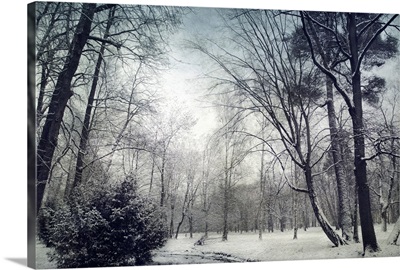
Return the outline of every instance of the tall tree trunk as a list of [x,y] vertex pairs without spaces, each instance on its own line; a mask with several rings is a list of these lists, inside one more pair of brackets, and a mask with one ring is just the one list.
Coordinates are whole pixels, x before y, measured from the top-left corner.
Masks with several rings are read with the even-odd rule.
[[305,169],[305,177],[307,185],[308,193],[313,211],[318,222],[330,241],[337,247],[337,246],[345,244],[345,243],[341,237],[334,231],[328,221],[327,221],[325,216],[317,201],[317,199],[314,188],[312,178],[311,168],[308,167],[310,166],[306,166]]
[[396,244],[398,241],[400,234],[400,215],[399,217],[392,230],[392,231],[389,236],[387,240],[387,244],[392,245],[396,245]]
[[207,239],[208,235],[208,225],[209,227],[208,222],[208,217],[207,219],[208,215],[206,215],[205,222],[205,231],[204,235]]
[[[223,210],[223,222],[222,241],[227,241],[228,237],[228,209],[229,205],[228,200],[228,192],[227,187],[226,187],[224,191],[224,195]],[[225,181],[227,181],[226,179]],[[227,185],[227,183],[225,184]]]
[[195,200],[195,196],[192,192],[191,195],[192,193],[189,205],[189,210],[188,208],[189,213],[188,214],[189,230],[190,238],[193,238],[193,212]]
[[204,235],[207,239],[208,237],[209,221],[209,208],[207,204],[207,202],[205,199],[204,206],[204,210],[203,208],[204,214]]
[[384,197],[384,193],[383,188],[382,181],[386,176],[386,170],[387,170],[383,165],[383,159],[381,154],[379,157],[379,161],[382,165],[379,170],[378,176],[377,176],[379,184],[379,194],[378,192],[379,197],[380,213],[381,219],[382,231],[385,232],[387,231],[387,215],[388,203],[390,199],[390,196],[388,196],[388,202]]
[[[208,235],[208,217],[210,206],[209,208],[208,199],[208,183],[207,185],[208,177],[208,171],[205,171],[204,166],[203,167],[203,179],[204,179],[202,183],[202,191],[203,207],[202,211],[204,212],[204,235],[207,239]],[[204,165],[204,161],[203,159],[203,163]]]
[[154,176],[155,162],[155,156],[152,152],[151,156],[152,158],[152,163],[150,177],[149,192],[149,194],[151,194],[153,183]]
[[385,232],[387,231],[387,213],[388,215],[387,211],[387,207],[383,206],[381,210],[382,226],[382,231]]
[[[305,203],[304,204],[303,217],[303,221],[304,231],[308,231],[307,230],[309,226],[309,224],[308,209],[307,204]],[[305,202],[306,202],[307,198],[307,194],[305,194],[304,199]]]
[[311,130],[308,116],[304,113],[304,118],[306,133],[305,139],[307,144],[307,151],[305,156],[303,155],[300,147],[297,147],[297,152],[303,164],[304,164],[302,168],[304,172],[306,184],[307,184],[307,191],[315,217],[318,222],[326,235],[331,242],[336,246],[342,245],[346,243],[332,228],[318,203],[313,180],[311,164],[311,155],[312,151],[311,142]]
[[354,194],[355,192],[354,200],[354,204],[353,221],[353,240],[355,243],[359,243],[360,242],[359,238],[358,227],[359,224],[358,219],[358,194],[357,185],[355,185]]
[[286,225],[286,220],[285,216],[281,216],[279,219],[280,225],[280,231],[283,232],[284,232],[285,228],[286,228],[285,223]]
[[64,66],[58,77],[49,107],[48,113],[46,119],[39,142],[37,149],[37,198],[36,211],[38,212],[41,206],[47,182],[55,149],[58,143],[58,136],[65,109],[68,101],[73,94],[71,87],[71,81],[78,67],[81,55],[90,33],[92,21],[96,8],[96,4],[82,4],[82,13],[76,28],[75,33],[68,52]]
[[67,199],[71,192],[72,187],[73,177],[72,173],[74,165],[74,157],[72,154],[69,161],[68,170],[68,171],[66,179],[64,192],[63,196],[64,200]]
[[[103,57],[106,45],[105,41],[103,41],[99,52],[97,62],[95,68],[91,89],[89,95],[85,114],[82,128],[79,148],[77,158],[75,169],[75,175],[73,183],[72,188],[74,188],[79,185],[82,181],[82,175],[84,167],[83,160],[87,150],[87,143],[89,138],[90,128],[89,128],[94,99],[96,91],[100,73],[101,66],[103,61]],[[115,11],[115,7],[110,9],[107,23],[104,36],[104,40],[106,40],[108,37]]]
[[[336,228],[336,230],[338,230],[340,229],[339,220],[336,209],[334,207],[331,202],[329,197],[333,197],[334,196],[329,196],[328,193],[325,188],[322,188],[322,193],[326,198],[326,205],[327,211],[329,214],[333,223],[333,224]],[[335,197],[331,200],[335,201]]]
[[183,223],[184,219],[186,216],[186,215],[183,211],[182,214],[181,219],[178,223],[177,228],[175,234],[175,239],[178,239],[178,237],[180,230],[181,226]]
[[180,228],[183,223],[185,216],[186,218],[188,207],[189,207],[188,198],[190,186],[188,182],[187,187],[187,189],[186,190],[183,204],[181,214],[181,219],[178,224],[177,227],[175,235],[176,240],[178,237],[178,233],[179,235]]
[[160,174],[161,188],[160,202],[160,206],[161,208],[164,206],[166,194],[165,185],[165,172],[166,154],[166,149],[163,150],[162,161],[161,170]]
[[260,240],[262,240],[262,236],[264,220],[264,212],[265,201],[264,203],[265,197],[265,187],[264,168],[264,158],[265,144],[262,144],[261,160],[260,173],[260,203],[257,217],[258,221],[259,239]]
[[193,236],[193,215],[192,210],[191,210],[188,217],[189,227],[189,236],[192,240]]
[[174,227],[174,215],[175,203],[171,201],[170,209],[171,211],[170,223],[169,234],[169,238],[172,238],[173,237]]
[[[49,79],[50,70],[47,66],[47,62],[46,64],[43,64],[42,68],[40,84],[39,93],[37,101],[36,118],[36,127],[39,127],[43,116],[44,111],[45,111],[43,107],[44,103],[45,90]],[[49,52],[49,54],[53,54],[55,53]],[[50,57],[51,56],[47,57],[50,58]]]
[[352,223],[350,205],[350,199],[348,195],[348,185],[345,177],[345,173],[343,161],[341,157],[339,135],[336,123],[336,115],[334,105],[333,84],[330,78],[326,76],[327,104],[331,143],[331,151],[333,160],[338,192],[339,221],[339,225],[342,230],[342,236],[345,241],[351,241],[353,237],[352,228]]
[[[293,228],[294,232],[293,237],[294,240],[297,239],[298,225],[298,195],[296,191],[292,190],[292,200],[293,218]],[[294,171],[294,183],[297,187],[299,176],[299,170],[298,166],[295,166]]]
[[358,51],[358,45],[355,14],[351,13],[348,16],[348,27],[351,56],[350,60],[352,75],[352,90],[354,107],[349,109],[352,121],[353,127],[354,153],[355,177],[358,188],[358,198],[361,228],[363,243],[363,247],[364,251],[370,251],[374,252],[379,250],[374,229],[371,207],[370,194],[367,178],[367,166],[365,158],[365,147],[363,115],[361,83],[361,74],[358,61],[359,56]]
[[273,218],[272,211],[271,199],[268,199],[266,207],[267,207],[267,211],[268,219],[267,224],[268,228],[268,232],[274,232],[274,222]]
[[[228,239],[228,230],[229,230],[228,226],[229,204],[230,196],[231,180],[232,174],[231,169],[232,171],[232,166],[228,166],[230,165],[228,161],[229,150],[228,141],[227,137],[226,136],[225,149],[225,164],[224,169],[225,171],[223,189],[223,226],[222,237],[222,241],[227,241]],[[231,158],[233,159],[233,153]],[[232,159],[231,162],[232,164]]]
[[[39,93],[37,101],[36,116],[36,127],[39,127],[45,110],[44,106],[44,102],[45,90],[50,76],[51,64],[54,59],[56,49],[51,49],[50,35],[52,31],[57,20],[58,11],[61,5],[57,3],[51,15],[51,19],[49,20],[49,24],[43,36],[41,43],[37,45],[36,59],[42,63],[41,69],[41,77],[40,82]],[[47,13],[49,7],[53,3],[47,3],[43,14]],[[38,19],[36,23],[37,27],[42,17],[38,16]]]
[[293,235],[293,239],[297,239],[298,224],[297,217],[298,207],[297,196],[298,196],[297,192],[293,191],[292,191],[293,209],[293,229],[294,233]]
[[259,238],[259,240],[262,240],[263,236],[263,232],[265,216],[264,214],[265,214],[264,208],[263,206],[264,202],[262,202],[262,204],[259,211],[260,211],[258,215],[257,223]]
[[[392,199],[392,194],[394,190],[396,173],[397,166],[396,158],[395,153],[396,155],[396,150],[395,152],[396,147],[394,144],[394,140],[392,140],[391,145],[391,150],[392,148],[394,152],[395,151],[394,155],[390,157],[391,164],[391,171],[389,179],[389,185],[387,198],[384,198],[383,193],[382,187],[382,183],[380,183],[380,193],[379,191],[380,197],[381,215],[382,221],[382,231],[385,232],[387,231],[388,216],[389,212],[388,211],[390,203]],[[383,165],[383,163],[382,156],[379,156],[380,160]],[[393,134],[391,134],[391,136],[396,136]],[[382,178],[384,175],[386,174],[382,174]]]

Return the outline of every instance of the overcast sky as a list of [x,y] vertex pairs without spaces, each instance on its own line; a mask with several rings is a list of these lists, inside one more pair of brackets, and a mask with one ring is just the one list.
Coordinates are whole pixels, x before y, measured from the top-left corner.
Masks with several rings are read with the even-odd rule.
[[171,38],[170,43],[172,51],[170,57],[171,65],[169,70],[164,72],[162,88],[163,94],[167,99],[163,102],[164,106],[171,107],[182,106],[189,110],[193,116],[197,119],[197,123],[193,130],[197,137],[202,138],[216,127],[215,118],[216,115],[205,97],[208,89],[208,86],[202,78],[205,72],[208,72],[204,68],[204,62],[205,58],[185,47],[185,40],[208,39],[212,39],[217,37],[218,33],[216,30],[221,24],[215,8],[193,8],[193,12],[185,16],[182,24],[180,28]]
[[[210,71],[207,68],[210,64],[205,56],[184,47],[185,40],[189,40],[202,42],[207,39],[215,40],[220,42],[223,31],[221,29],[223,23],[218,13],[222,9],[212,8],[198,8],[194,7],[192,12],[185,16],[182,24],[180,28],[170,39],[171,49],[171,67],[169,71],[164,72],[162,87],[162,91],[166,98],[163,104],[166,108],[171,107],[181,106],[188,109],[198,121],[197,125],[193,129],[194,133],[201,139],[206,134],[212,132],[217,126],[216,119],[216,114],[210,106],[211,99],[205,97],[209,86],[209,81],[199,79],[206,73]],[[389,84],[393,84],[393,78],[398,78],[398,68],[394,68],[397,62],[391,60],[392,63],[383,67],[380,73],[388,79]]]

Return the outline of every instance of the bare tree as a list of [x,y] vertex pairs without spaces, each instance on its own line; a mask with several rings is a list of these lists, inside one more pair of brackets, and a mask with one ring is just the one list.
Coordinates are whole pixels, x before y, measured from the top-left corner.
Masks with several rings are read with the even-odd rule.
[[[112,68],[126,74],[128,82],[118,81],[120,83],[113,92],[107,94],[104,104],[107,115],[123,117],[122,123],[117,117],[109,119],[111,126],[117,125],[117,131],[109,153],[105,171],[108,172],[115,152],[119,150],[123,139],[127,139],[127,131],[139,113],[151,110],[150,106],[154,99],[153,94],[149,91],[140,93],[141,89],[149,86],[152,82],[150,74],[155,72],[161,64],[166,63],[167,39],[169,33],[180,21],[180,10],[166,7],[158,7],[125,5],[127,6],[115,6],[109,13],[109,17],[105,20],[106,24],[102,38],[91,36],[89,38],[91,42],[100,43],[100,48],[94,74],[85,114],[77,161],[74,186],[78,185],[81,181],[84,165],[83,159],[89,137],[89,125],[95,116],[92,112],[93,103],[100,72],[100,68],[105,57],[106,50],[109,58],[113,56],[116,60],[107,62],[104,71],[109,73]],[[107,83],[114,80],[109,77]],[[126,84],[130,85],[126,91],[125,87]],[[126,113],[121,109],[125,107]],[[102,110],[96,110],[99,114]]]
[[[111,160],[114,152],[127,148],[118,146],[133,117],[149,104],[143,100],[130,100],[128,105],[117,92],[106,92],[107,100],[101,100],[100,90],[111,81],[105,82],[105,73],[110,73],[112,69],[127,72],[129,67],[139,67],[136,71],[141,70],[141,64],[145,65],[147,73],[156,71],[161,64],[166,64],[167,34],[171,33],[179,23],[184,10],[183,8],[103,4],[105,5],[87,4],[38,3],[36,24],[40,30],[37,46],[38,65],[40,69],[38,90],[37,121],[40,140],[37,149],[37,192],[38,196],[37,205],[38,210],[42,202],[47,183],[50,179],[50,174],[55,165],[60,169],[61,163],[55,156],[59,152],[65,157],[64,151],[61,147],[63,139],[58,137],[64,121],[66,127],[72,122],[80,120],[76,127],[81,127],[81,132],[71,128],[67,132],[80,135],[80,142],[76,143],[75,137],[71,144],[65,143],[67,150],[77,157],[75,179],[70,186],[77,186],[82,180],[82,173],[87,168],[91,168],[91,172],[102,170],[103,175],[108,174],[101,161],[105,159]],[[116,144],[111,151],[104,153],[105,148],[101,147],[99,138],[105,123],[99,123],[109,109],[107,102],[124,107],[128,106],[127,112],[128,116],[116,139]],[[82,103],[83,89],[91,83],[87,103]],[[132,84],[141,84],[149,78],[142,76]],[[91,144],[90,130],[96,129],[97,134],[92,134],[96,144]],[[86,105],[86,111],[80,121],[82,104]],[[104,140],[113,136],[109,133],[103,136]],[[66,107],[71,112],[71,116],[65,115]],[[43,128],[39,121],[46,116]],[[142,151],[136,143],[136,152]],[[125,75],[121,78],[131,77],[131,73]],[[54,80],[54,91],[50,91],[51,87]],[[50,93],[50,102],[46,97]],[[118,115],[122,112],[117,109]]]
[[[326,219],[318,202],[313,180],[315,172],[313,172],[314,166],[322,159],[326,152],[322,151],[319,156],[315,156],[319,147],[323,148],[321,144],[325,139],[326,135],[324,130],[316,131],[315,126],[322,120],[312,115],[317,115],[318,107],[316,103],[321,95],[318,89],[319,77],[314,68],[309,66],[309,59],[305,57],[295,57],[290,49],[289,43],[286,37],[288,29],[298,23],[293,17],[279,16],[269,11],[236,11],[232,16],[235,20],[229,21],[230,29],[235,35],[231,41],[237,46],[236,52],[229,52],[221,47],[217,48],[224,54],[219,56],[200,46],[196,47],[219,65],[225,74],[221,79],[222,83],[233,85],[234,89],[250,102],[248,109],[262,114],[275,130],[283,148],[291,158],[304,172],[307,189],[290,186],[296,190],[308,193],[315,215],[328,238],[337,246],[344,243],[343,239],[333,230]],[[312,130],[318,133],[312,138]],[[244,55],[238,55],[238,51]]]
[[80,184],[82,180],[83,165],[83,161],[84,155],[87,150],[87,144],[89,137],[89,128],[93,105],[100,73],[100,71],[106,47],[106,41],[108,37],[111,26],[113,23],[113,18],[115,15],[115,5],[109,11],[107,22],[104,34],[104,39],[101,44],[96,64],[87,104],[81,133],[81,137],[78,152],[75,171],[75,176],[74,180],[72,184],[72,188],[73,188]]
[[193,151],[189,151],[183,155],[186,155],[185,160],[181,164],[184,168],[185,172],[184,173],[186,188],[183,202],[182,203],[181,215],[181,219],[179,220],[175,234],[175,238],[177,238],[181,227],[186,217],[188,218],[189,226],[190,238],[194,237],[193,236],[193,214],[192,216],[193,207],[195,200],[200,181],[196,181],[197,177],[196,176],[198,164],[196,159],[198,155]]
[[[325,74],[332,80],[335,88],[340,94],[344,100],[348,108],[352,120],[353,128],[355,177],[357,184],[360,216],[363,239],[363,246],[364,252],[369,251],[374,252],[379,250],[378,244],[376,240],[371,211],[370,193],[368,185],[365,155],[365,141],[363,111],[363,101],[361,68],[364,60],[371,50],[372,45],[379,39],[382,32],[396,19],[397,15],[390,16],[387,18],[381,14],[373,15],[365,15],[350,13],[337,15],[335,28],[331,28],[322,21],[319,21],[313,14],[306,12],[301,12],[302,23],[304,32],[310,47],[314,64]],[[338,57],[327,63],[324,53],[327,49],[321,46],[321,41],[317,35],[318,31],[316,29],[327,32],[332,36],[333,43],[329,45],[331,51],[333,44]],[[345,89],[350,87],[352,96],[351,97]]]
[[82,52],[90,33],[92,21],[96,8],[96,4],[83,4],[81,17],[76,27],[75,33],[68,51],[68,54],[63,68],[58,77],[49,107],[48,113],[46,119],[37,149],[37,212],[40,209],[42,202],[50,170],[54,152],[57,145],[59,132],[66,105],[69,99],[74,94],[70,88],[72,79],[78,66]]
[[41,123],[49,106],[52,90],[55,86],[53,82],[61,71],[71,40],[70,37],[74,23],[73,5],[66,3],[35,3],[36,13],[35,23],[36,29],[36,47],[37,78],[38,84],[36,112],[36,123],[39,133],[42,126]]
[[[221,169],[219,186],[222,198],[222,241],[228,241],[229,223],[229,216],[232,206],[234,187],[238,184],[241,177],[240,165],[248,153],[246,147],[246,137],[240,134],[242,130],[241,121],[242,117],[241,112],[227,105],[220,108],[221,113],[220,116],[220,124],[223,126],[217,131],[217,135],[215,143],[221,152]],[[225,103],[228,104],[232,101],[232,97],[224,96]]]
[[204,216],[202,218],[204,221],[204,235],[206,239],[208,237],[209,223],[209,217],[212,204],[213,206],[212,194],[215,188],[215,177],[214,179],[215,174],[213,168],[214,159],[215,157],[214,152],[211,145],[207,144],[203,152],[202,157],[202,161],[201,188],[200,186],[201,194],[201,206],[202,204],[201,210]]
[[396,245],[398,241],[400,234],[400,217],[399,217],[392,230],[392,231],[389,236],[387,240],[387,243],[391,245]]
[[[294,240],[297,239],[298,225],[298,210],[299,204],[298,199],[299,195],[297,191],[292,190],[292,202],[293,214],[292,212],[293,218],[293,238]],[[299,181],[298,180],[300,177],[299,173],[299,169],[296,165],[294,168],[294,179],[293,183],[297,186]]]
[[374,169],[376,177],[373,178],[377,180],[378,184],[377,188],[373,188],[374,181],[371,181],[370,188],[377,197],[379,201],[382,226],[382,231],[387,232],[388,212],[391,206],[398,204],[400,200],[395,197],[396,188],[396,184],[398,185],[400,180],[398,176],[398,166],[399,138],[398,121],[396,121],[396,104],[397,106],[399,95],[389,92],[390,100],[384,104],[380,104],[380,109],[382,118],[373,119],[371,124],[376,128],[376,135],[371,135],[368,137],[372,137],[373,150],[376,156],[374,164],[376,168]]
[[257,217],[258,223],[259,236],[259,240],[262,240],[263,228],[265,220],[265,193],[266,189],[265,184],[266,186],[265,167],[265,160],[264,162],[265,154],[265,144],[262,144],[261,152],[260,169],[260,181],[259,179],[260,185],[260,195],[258,211]]
[[157,129],[157,134],[159,134],[158,143],[157,154],[159,158],[156,164],[160,174],[160,205],[162,208],[165,204],[166,196],[168,192],[167,187],[166,172],[168,165],[168,160],[170,156],[171,147],[174,141],[175,140],[179,141],[179,136],[183,131],[187,131],[194,125],[195,121],[191,115],[183,108],[175,108],[167,115],[163,115],[161,119],[156,120],[155,126]]

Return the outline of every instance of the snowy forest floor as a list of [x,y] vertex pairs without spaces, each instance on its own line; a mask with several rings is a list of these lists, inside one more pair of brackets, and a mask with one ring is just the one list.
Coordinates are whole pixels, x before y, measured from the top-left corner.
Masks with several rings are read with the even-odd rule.
[[[154,252],[153,265],[190,264],[228,262],[274,261],[295,260],[326,259],[345,258],[362,258],[362,243],[354,243],[336,248],[331,243],[324,234],[321,228],[310,228],[306,231],[298,229],[298,239],[293,240],[293,230],[283,232],[277,231],[273,233],[263,233],[263,240],[258,240],[258,233],[253,232],[245,233],[228,233],[228,241],[221,241],[221,235],[214,233],[210,234],[204,245],[200,246],[194,244],[203,234],[195,234],[193,238],[180,234],[178,239],[170,239],[164,247]],[[386,245],[386,240],[393,228],[389,224],[387,232],[382,232],[379,226],[376,227],[376,234],[381,251],[373,255],[368,254],[365,256],[384,257],[400,256],[400,245]],[[56,268],[55,264],[49,261],[47,257],[48,249],[38,242],[37,249],[37,268]]]

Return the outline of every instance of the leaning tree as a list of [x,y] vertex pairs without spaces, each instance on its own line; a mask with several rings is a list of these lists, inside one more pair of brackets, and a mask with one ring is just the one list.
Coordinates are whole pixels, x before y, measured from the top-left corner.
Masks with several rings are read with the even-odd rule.
[[[213,43],[213,50],[197,44],[191,46],[203,53],[219,66],[221,71],[218,78],[214,73],[213,77],[218,79],[217,85],[230,85],[234,92],[247,102],[245,109],[262,115],[274,130],[276,138],[273,145],[267,141],[263,141],[276,156],[280,157],[282,149],[303,172],[306,188],[297,187],[287,179],[287,183],[295,190],[307,193],[315,215],[325,233],[335,246],[346,243],[329,224],[318,201],[314,181],[317,165],[323,158],[327,152],[329,145],[327,130],[319,127],[322,120],[318,103],[323,95],[320,89],[321,81],[320,74],[312,64],[310,57],[303,54],[295,54],[291,47],[290,33],[300,23],[297,18],[290,15],[264,10],[236,10],[231,14],[227,14],[227,29],[232,35],[230,40],[232,49]],[[281,162],[283,171],[285,165]]]
[[[309,45],[313,62],[333,83],[335,89],[339,92],[347,106],[352,121],[354,146],[354,170],[358,191],[359,208],[364,250],[374,252],[379,250],[374,229],[371,210],[370,193],[367,178],[367,163],[365,153],[365,130],[363,114],[363,98],[366,94],[363,90],[363,81],[362,72],[363,68],[373,65],[380,65],[396,51],[395,47],[396,41],[390,36],[382,37],[384,32],[396,19],[397,15],[369,14],[339,13],[322,16],[304,11],[300,13],[303,31]],[[327,59],[326,51],[334,51],[334,59]],[[384,51],[377,50],[377,46],[388,45],[388,50]],[[326,23],[328,17],[334,21],[331,25]],[[370,62],[365,60],[371,58]]]

